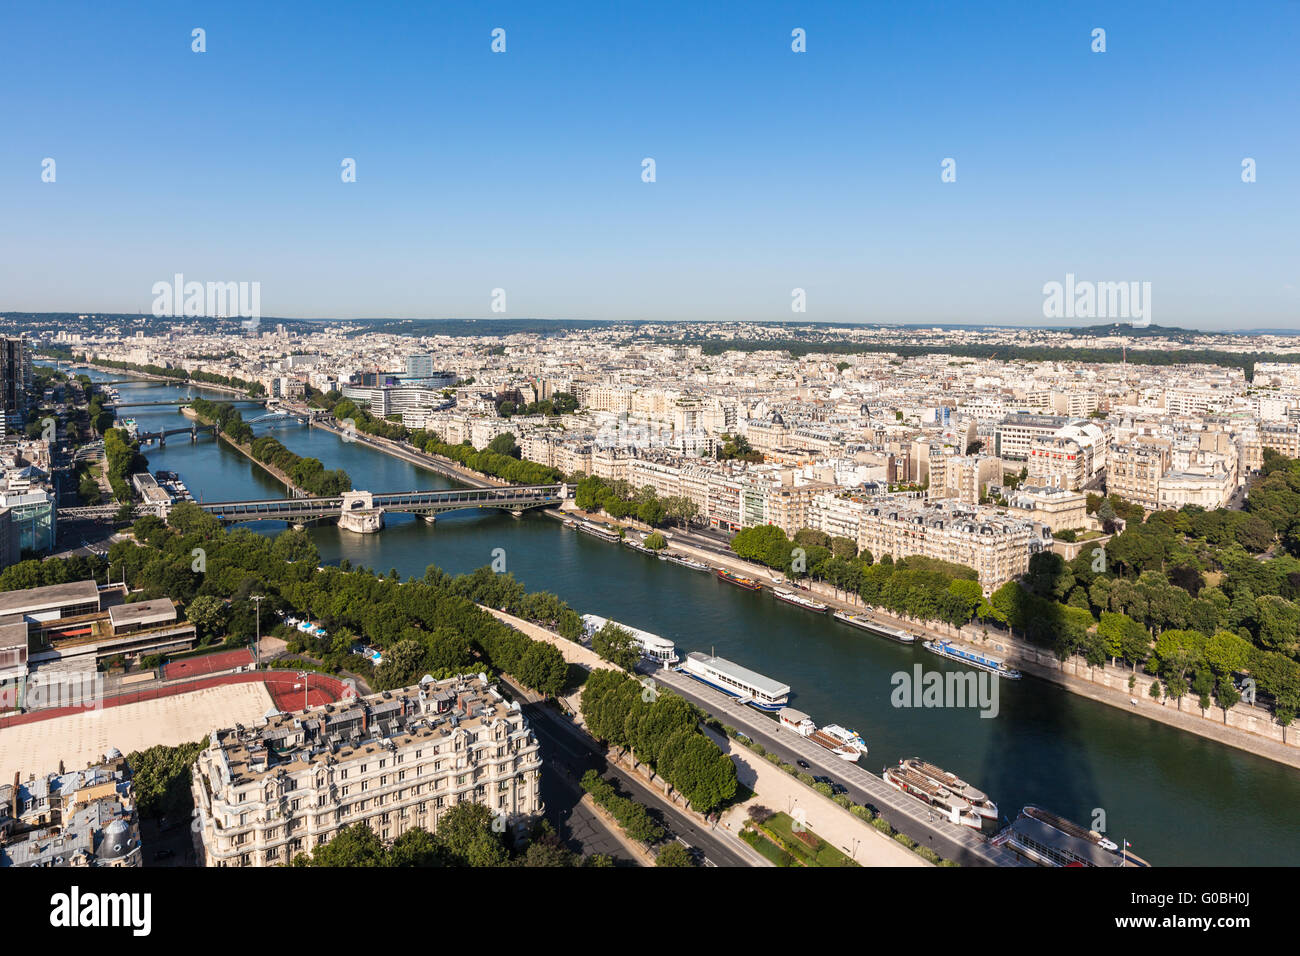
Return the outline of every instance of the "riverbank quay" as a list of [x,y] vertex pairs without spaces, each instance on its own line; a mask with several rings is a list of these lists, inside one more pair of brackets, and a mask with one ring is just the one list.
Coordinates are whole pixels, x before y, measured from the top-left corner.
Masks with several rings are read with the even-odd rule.
[[[725,725],[741,728],[748,736],[774,748],[789,748],[826,774],[853,786],[855,776],[859,778],[854,790],[864,796],[859,802],[893,809],[895,819],[907,819],[906,834],[946,858],[965,864],[1018,865],[1010,854],[988,846],[980,837],[963,828],[938,819],[927,826],[922,805],[889,788],[882,780],[791,733],[781,734],[778,723],[729,698],[670,670],[657,669],[641,677],[648,686],[665,685]],[[807,826],[864,866],[931,865],[898,842],[755,753],[706,728],[706,732],[736,764],[739,782],[755,792],[753,797],[723,813],[721,824],[740,843],[739,834],[753,804],[788,813],[796,805],[816,815],[807,819]],[[585,647],[529,621],[480,605],[484,610],[532,638],[556,645],[567,662],[588,668],[618,669]],[[574,724],[586,731],[579,706],[580,692],[563,699],[573,716]],[[940,834],[942,827],[955,832]]]
[[[1149,698],[1150,675],[1138,674],[1134,690],[1128,690],[1129,671],[1121,667],[1090,667],[1078,656],[1061,663],[1049,650],[1039,648],[996,628],[971,623],[959,629],[937,622],[920,622],[897,616],[884,609],[866,606],[856,594],[841,592],[822,582],[809,582],[812,593],[836,610],[859,613],[895,627],[901,627],[928,638],[947,640],[1006,659],[1024,673],[1053,683],[1060,689],[1290,767],[1300,768],[1300,731],[1292,732],[1276,723],[1264,708],[1238,703],[1227,715],[1226,726],[1216,707],[1204,715]],[[722,540],[675,528],[662,530],[671,549],[718,568],[726,568],[769,585],[786,583],[783,574],[740,558],[728,550]],[[366,446],[481,488],[498,481],[452,463],[385,440],[366,436]],[[605,514],[589,515],[569,500],[561,507],[543,511],[555,519],[570,517],[591,519],[609,526],[649,532],[654,529],[635,520],[615,519]],[[325,426],[342,437],[343,433],[338,427]],[[351,440],[363,440],[355,434]]]
[[[654,672],[652,679],[695,704],[726,726],[733,727],[787,761],[802,760],[815,772],[839,781],[847,788],[850,799],[871,809],[897,830],[946,859],[967,866],[1019,866],[1023,863],[1008,850],[991,845],[983,836],[958,824],[953,824],[920,802],[893,789],[881,778],[858,765],[837,757],[808,739],[783,730],[775,720],[728,696],[681,673],[661,669]],[[769,809],[790,812],[788,807],[774,806]]]
[[705,733],[736,763],[739,782],[755,794],[747,800],[729,808],[722,815],[721,824],[739,836],[752,809],[761,806],[773,811],[790,813],[801,825],[840,849],[853,860],[864,867],[929,867],[933,865],[865,821],[737,742],[706,726]]
[[343,441],[359,443],[475,488],[483,488],[509,485],[509,482],[473,471],[445,457],[430,454],[417,449],[407,443],[400,443],[376,436],[367,435],[355,430],[341,428],[332,421],[317,419],[313,423],[314,427],[320,427],[336,435]]
[[[648,807],[647,796],[653,801],[668,828],[678,833],[706,835],[719,851],[715,856],[726,861],[722,865],[772,866],[770,862],[754,849],[728,831],[719,829],[716,823],[688,806],[685,800],[652,771],[619,748],[606,748],[587,731],[578,712],[562,714],[547,706],[538,694],[519,685],[507,675],[502,675],[503,683],[518,700],[544,708],[537,713],[547,726],[560,731],[592,754],[603,754],[609,767],[629,789],[630,798]],[[533,729],[539,730],[536,720]]]
[[183,387],[187,386],[212,390],[232,394],[251,401],[259,401],[256,397],[250,395],[247,390],[219,384],[194,381],[188,378],[181,379],[132,370],[124,370],[88,363],[80,363],[69,368],[75,376],[76,369],[91,369],[110,374],[120,375],[130,379],[138,379],[142,381],[158,382]]
[[[281,483],[295,497],[314,497],[303,489],[296,485],[288,475],[278,468],[268,463],[259,461],[251,452],[251,446],[236,442],[218,428],[214,430],[217,438],[238,451],[251,462]],[[182,406],[179,411],[186,417],[206,425],[216,424],[198,413],[190,406]]]
[[[822,582],[809,582],[811,593],[834,609],[861,614],[881,623],[911,631],[927,639],[949,640],[965,649],[1001,657],[1024,673],[1052,683],[1061,689],[1300,770],[1300,733],[1277,725],[1265,708],[1239,703],[1228,713],[1226,726],[1217,707],[1204,714],[1170,705],[1167,697],[1158,702],[1147,696],[1152,675],[1138,674],[1134,689],[1128,689],[1129,669],[1107,665],[1091,667],[1077,654],[1062,662],[1048,650],[1030,644],[996,628],[972,624],[958,629],[939,622],[915,621],[866,604],[855,594],[846,594]],[[769,586],[786,583],[784,576],[771,569],[713,548],[701,546],[675,532],[669,539],[670,548],[710,564],[748,576]],[[1188,697],[1188,707],[1197,707],[1194,699]]]

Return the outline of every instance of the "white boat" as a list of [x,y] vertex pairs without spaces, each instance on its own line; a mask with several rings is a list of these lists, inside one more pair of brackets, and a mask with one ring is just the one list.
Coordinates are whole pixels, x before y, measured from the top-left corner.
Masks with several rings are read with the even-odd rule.
[[778,599],[790,604],[823,613],[828,610],[828,605],[783,588],[773,588],[772,593]]
[[578,530],[611,543],[618,543],[621,539],[619,535],[602,527],[589,522],[583,521],[577,525]]
[[985,819],[994,821],[998,820],[998,806],[982,792],[955,775],[918,758],[908,758],[900,761],[900,765],[915,771],[966,800],[975,812]]
[[687,654],[683,665],[678,671],[757,708],[769,712],[777,712],[788,703],[790,687],[728,660],[694,651]]
[[707,564],[679,554],[673,553],[662,553],[661,557],[671,562],[693,570],[709,572],[713,569]]
[[946,788],[900,763],[898,767],[885,767],[881,776],[887,784],[895,789],[912,796],[931,806],[950,821],[955,824],[977,830],[982,829],[983,819],[967,801]]
[[784,707],[779,712],[778,719],[781,726],[803,737],[808,737],[816,730],[816,726],[809,715],[790,707]]
[[835,619],[883,637],[905,644],[912,644],[915,640],[915,636],[905,631],[882,624],[864,616],[836,610],[833,615]]
[[673,642],[658,635],[594,614],[583,614],[582,619],[587,639],[611,623],[629,633],[641,651],[643,658],[661,665],[667,666],[677,663],[679,659]]
[[821,728],[822,732],[838,741],[852,752],[853,756],[847,759],[855,760],[868,752],[868,747],[864,739],[856,732],[836,724],[828,724]]
[[780,708],[778,719],[781,726],[821,746],[836,756],[854,763],[867,751],[867,746],[860,736],[838,725],[828,725],[824,728],[818,728],[809,715],[790,707]]

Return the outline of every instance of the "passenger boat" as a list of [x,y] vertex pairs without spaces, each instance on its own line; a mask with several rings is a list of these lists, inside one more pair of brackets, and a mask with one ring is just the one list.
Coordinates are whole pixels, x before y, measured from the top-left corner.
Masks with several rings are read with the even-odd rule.
[[868,748],[864,739],[856,732],[836,724],[829,724],[820,728],[818,732],[823,734],[835,742],[836,746],[835,752],[844,759],[855,761],[868,752]]
[[611,623],[629,633],[640,649],[643,658],[657,664],[667,666],[677,663],[679,659],[673,642],[658,635],[594,614],[585,614],[581,617],[584,626],[585,636],[588,640],[607,624]]
[[907,758],[899,762],[900,766],[908,768],[930,779],[937,784],[946,788],[969,803],[974,811],[986,820],[996,821],[998,817],[998,807],[985,794],[955,775],[918,758]]
[[878,623],[871,619],[864,616],[836,610],[833,615],[835,619],[883,637],[905,644],[911,644],[916,640],[915,636],[908,632]]
[[708,655],[701,652],[689,652],[678,671],[761,710],[777,713],[787,704],[790,692],[789,686],[722,658]]
[[750,578],[722,569],[718,569],[716,573],[718,578],[722,580],[733,584],[744,589],[757,591],[762,589],[762,584]]
[[672,563],[694,570],[707,572],[712,570],[709,565],[680,554],[668,552],[664,552],[660,554],[664,559]]
[[1126,840],[1122,851],[1117,844],[1098,833],[1035,806],[1025,806],[1015,821],[990,841],[994,846],[1004,846],[1030,862],[1043,866],[1058,867],[1084,866],[1090,867],[1134,866],[1149,867],[1149,863],[1131,852]]
[[1061,831],[1073,837],[1091,842],[1109,852],[1117,852],[1119,848],[1116,844],[1095,831],[1087,829],[1064,818],[1035,806],[1030,805],[1022,808],[1022,814]]
[[822,613],[828,610],[828,605],[783,588],[773,588],[772,593],[777,599],[787,603]]
[[1008,679],[1020,679],[1021,675],[1019,671],[1008,666],[1004,661],[972,651],[965,651],[946,640],[923,642],[924,649],[936,654],[981,670],[989,672]]
[[616,543],[621,540],[619,535],[607,529],[589,522],[583,521],[577,525],[578,530],[584,533],[594,536],[611,543]]
[[886,783],[895,789],[910,795],[935,808],[955,824],[978,830],[983,827],[983,819],[966,800],[940,784],[900,763],[897,767],[886,767],[882,772],[882,777]]
[[821,746],[842,759],[855,763],[867,750],[867,746],[861,736],[838,725],[832,724],[819,729],[808,715],[789,707],[782,707],[779,713],[779,722],[781,726]]

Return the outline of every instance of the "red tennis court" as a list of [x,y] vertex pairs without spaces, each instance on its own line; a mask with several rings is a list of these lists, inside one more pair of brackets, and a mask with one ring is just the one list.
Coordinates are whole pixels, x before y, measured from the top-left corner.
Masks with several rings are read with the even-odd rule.
[[231,651],[220,652],[168,662],[162,667],[162,680],[173,680],[191,678],[235,669],[252,661],[251,651],[247,648],[242,648]]

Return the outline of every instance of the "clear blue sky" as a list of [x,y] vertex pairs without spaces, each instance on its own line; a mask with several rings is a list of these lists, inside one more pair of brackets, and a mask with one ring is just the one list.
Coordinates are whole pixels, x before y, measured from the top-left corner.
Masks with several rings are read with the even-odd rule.
[[[265,316],[490,317],[491,290],[505,288],[509,317],[1042,323],[1043,284],[1074,272],[1080,279],[1151,281],[1155,323],[1213,328],[1300,326],[1300,52],[1300,2],[952,3],[226,3],[6,4],[0,15],[0,310],[148,311],[153,283],[180,272],[193,281],[260,281]],[[791,315],[793,287],[807,290],[808,312]],[[356,158],[357,183],[340,182],[342,158]],[[191,28],[206,29],[207,53],[191,53]],[[489,51],[494,27],[507,30],[507,53]],[[807,53],[790,51],[792,28],[807,30]],[[1242,158],[1256,159],[1258,182],[1241,182]],[[943,158],[957,160],[957,182],[939,181]],[[1092,28],[1106,29],[1107,53],[1091,52]],[[657,183],[641,182],[642,158],[656,159]],[[43,158],[56,160],[57,182],[41,183]]]

